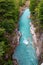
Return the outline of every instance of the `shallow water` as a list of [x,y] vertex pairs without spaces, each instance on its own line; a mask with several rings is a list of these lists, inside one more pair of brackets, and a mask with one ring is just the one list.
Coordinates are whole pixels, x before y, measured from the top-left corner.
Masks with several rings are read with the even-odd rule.
[[30,25],[31,19],[28,18],[29,15],[30,17],[30,13],[29,9],[26,9],[20,18],[19,23],[19,31],[20,31],[22,35],[20,39],[20,43],[16,49],[14,55],[13,53],[13,58],[17,59],[19,65],[38,65],[38,63],[36,54],[35,49],[33,45],[32,34],[30,32]]

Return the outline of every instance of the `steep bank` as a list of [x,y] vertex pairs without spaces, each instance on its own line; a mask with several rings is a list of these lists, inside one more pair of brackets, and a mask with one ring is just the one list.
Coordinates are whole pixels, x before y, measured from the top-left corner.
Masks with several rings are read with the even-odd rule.
[[35,35],[32,35],[36,37],[37,44],[36,42],[35,47],[37,47],[37,50],[36,50],[38,54],[39,65],[43,62],[43,12],[42,14],[43,10],[43,7],[42,9],[43,5],[43,0],[37,1],[39,0],[30,0],[30,6],[31,14],[31,18],[33,22],[32,23],[35,28],[36,28],[35,33]]
[[36,34],[35,30],[36,32],[36,27],[34,27],[34,24],[30,23],[30,27],[31,25],[30,30],[31,32],[33,37],[34,45],[36,49],[36,53],[39,61],[39,65],[43,62],[43,56],[42,58],[43,54],[43,32],[41,35],[37,32]]
[[19,11],[20,14],[19,15],[21,16],[25,9],[28,8],[29,8],[30,2],[30,0],[27,0],[23,6],[20,6]]
[[[43,45],[41,44],[41,40],[39,41],[39,39],[38,36],[40,35],[37,33],[36,35],[35,30],[37,29],[34,26],[32,23],[29,24],[31,25],[30,30],[31,31],[33,38],[34,44],[36,48],[36,53],[39,58],[41,52],[41,46]],[[40,43],[39,43],[40,42]]]

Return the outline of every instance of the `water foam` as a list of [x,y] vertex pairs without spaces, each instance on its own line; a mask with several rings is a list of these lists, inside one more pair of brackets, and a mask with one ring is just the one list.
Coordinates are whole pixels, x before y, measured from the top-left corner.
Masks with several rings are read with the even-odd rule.
[[27,45],[28,44],[28,40],[24,40],[23,43]]

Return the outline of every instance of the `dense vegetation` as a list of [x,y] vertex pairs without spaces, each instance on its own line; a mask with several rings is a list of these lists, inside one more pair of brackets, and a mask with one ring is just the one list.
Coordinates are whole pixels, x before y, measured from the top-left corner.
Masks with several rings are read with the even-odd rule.
[[[23,5],[24,5],[26,0],[0,0],[0,65],[13,65],[12,58],[10,54],[8,57],[8,53],[11,53],[9,52],[11,48],[12,50],[11,44],[10,46],[10,41],[8,36],[11,35],[12,35],[13,31],[17,28],[19,16],[19,7]],[[43,0],[30,0],[30,8],[32,16],[32,18],[35,23],[34,24],[36,27],[36,31],[41,32],[42,34],[43,30]]]
[[26,0],[19,0],[19,4],[20,6],[24,5]]
[[19,10],[16,6],[14,1],[9,0],[5,1],[7,0],[0,0],[0,65],[13,65],[11,58],[12,57],[6,58],[9,48],[10,49],[11,48],[10,43],[7,37],[6,38],[6,34],[10,33],[8,34],[10,34],[15,30],[17,22],[18,22],[18,19],[19,15],[18,17],[19,11],[17,10]]
[[[0,0],[0,65],[13,65],[12,58],[10,53],[10,49],[12,49],[11,45],[10,44],[9,36],[12,35],[13,31],[17,28],[19,16],[19,7],[24,4],[26,0]],[[9,53],[9,54],[8,55],[8,53]]]
[[[38,36],[39,40],[41,39],[43,39],[43,37],[41,36],[43,33],[43,0],[30,0],[30,7],[31,13],[31,17],[33,21],[34,26],[36,27],[36,31],[34,32],[38,33],[39,37]],[[41,64],[43,61],[43,41],[41,40],[41,45],[42,43],[41,49],[41,53],[39,59],[39,65],[41,65]],[[39,44],[40,46],[40,43],[36,43]]]
[[35,30],[42,33],[43,31],[43,0],[30,0],[30,8],[32,15],[32,19],[33,19],[35,23],[33,24],[35,25],[37,30]]

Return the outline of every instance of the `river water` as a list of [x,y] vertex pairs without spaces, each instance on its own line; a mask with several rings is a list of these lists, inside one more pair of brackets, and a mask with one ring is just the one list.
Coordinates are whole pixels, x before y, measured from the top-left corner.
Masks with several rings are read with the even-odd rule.
[[13,58],[17,59],[19,65],[38,65],[38,59],[37,61],[36,51],[33,45],[33,42],[32,35],[30,31],[30,25],[31,19],[27,17],[30,17],[30,10],[28,9],[26,9],[20,18],[19,23],[19,31],[20,31],[22,35],[20,39],[20,42],[13,55]]

